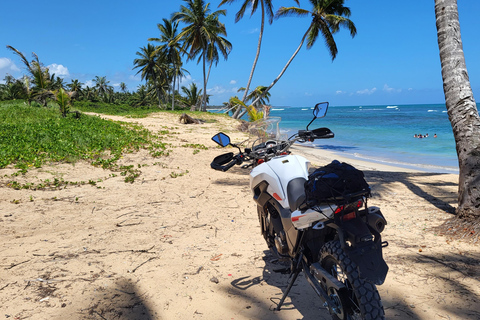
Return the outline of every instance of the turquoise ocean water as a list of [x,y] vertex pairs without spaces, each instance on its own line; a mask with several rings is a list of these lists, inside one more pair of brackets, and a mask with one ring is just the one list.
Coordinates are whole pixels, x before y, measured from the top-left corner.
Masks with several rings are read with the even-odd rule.
[[[445,105],[438,104],[430,105],[352,106],[344,107],[330,106],[325,118],[315,120],[310,129],[318,127],[329,127],[335,134],[335,138],[326,140],[317,140],[314,147],[320,151],[324,149],[339,153],[343,156],[423,170],[433,172],[458,173],[458,165],[452,129],[446,111]],[[312,106],[307,107],[273,107],[271,113],[272,117],[281,117],[280,129],[290,134],[297,130],[304,128],[312,118]],[[414,138],[415,133],[424,135],[428,133],[429,138]],[[436,133],[438,138],[433,138]]]

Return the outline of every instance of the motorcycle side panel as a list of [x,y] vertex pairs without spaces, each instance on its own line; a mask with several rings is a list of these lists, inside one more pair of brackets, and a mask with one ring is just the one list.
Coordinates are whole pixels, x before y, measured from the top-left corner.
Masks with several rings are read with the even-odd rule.
[[251,190],[263,181],[267,181],[268,185],[267,192],[278,201],[281,206],[286,209],[290,208],[287,195],[287,184],[293,179],[301,177],[307,179],[308,179],[308,171],[310,164],[308,160],[301,156],[295,155],[278,156],[254,168],[250,174],[250,186]]

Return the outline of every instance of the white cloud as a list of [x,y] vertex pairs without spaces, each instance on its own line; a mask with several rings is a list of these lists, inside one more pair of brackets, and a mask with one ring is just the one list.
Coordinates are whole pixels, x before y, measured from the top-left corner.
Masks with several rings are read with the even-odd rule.
[[86,88],[87,86],[90,87],[94,87],[95,85],[95,84],[93,80],[89,80],[85,81],[85,82],[83,87]]
[[246,31],[248,34],[252,34],[257,33],[259,32],[259,28],[253,28],[255,29],[251,29]]
[[309,92],[305,92],[304,95],[307,96],[313,96],[313,94]]
[[236,84],[238,82],[235,80],[231,80],[230,83],[232,85]]
[[225,93],[227,91],[224,87],[218,86],[214,86],[213,88],[209,89],[207,89],[207,92],[208,94],[217,95]]
[[367,89],[359,90],[355,93],[360,94],[365,94],[369,95],[375,93],[377,89],[376,87],[375,87],[371,89]]
[[11,59],[2,57],[0,59],[0,70],[4,71],[5,72],[12,71],[16,72],[20,71],[20,70]]
[[383,91],[385,91],[389,93],[401,92],[401,89],[397,89],[389,87],[386,83],[383,88]]
[[339,94],[345,94],[347,93],[341,90],[338,90],[334,93]]
[[193,82],[193,80],[191,76],[189,75],[187,75],[183,77],[180,80],[180,84],[181,86],[185,86],[191,82]]
[[49,70],[50,74],[55,74],[55,76],[62,77],[67,77],[70,75],[67,67],[60,65],[54,63],[48,66],[47,66]]

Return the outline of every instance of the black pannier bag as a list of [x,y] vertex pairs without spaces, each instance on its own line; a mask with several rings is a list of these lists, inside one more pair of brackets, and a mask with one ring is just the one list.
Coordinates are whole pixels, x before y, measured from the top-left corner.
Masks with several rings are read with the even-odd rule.
[[305,183],[306,202],[312,204],[318,204],[324,202],[348,202],[352,197],[365,196],[370,195],[370,188],[364,177],[363,172],[346,163],[335,160],[329,164],[319,168],[309,175],[308,179]]

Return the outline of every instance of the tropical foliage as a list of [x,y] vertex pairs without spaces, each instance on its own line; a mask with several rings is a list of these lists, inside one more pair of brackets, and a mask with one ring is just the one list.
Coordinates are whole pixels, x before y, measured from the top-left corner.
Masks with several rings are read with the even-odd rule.
[[[128,105],[134,108],[143,108],[155,105],[161,109],[189,108],[205,111],[209,100],[207,85],[210,74],[222,57],[226,60],[232,49],[232,44],[226,39],[227,33],[226,26],[219,19],[226,15],[226,10],[212,10],[210,3],[200,0],[184,0],[178,12],[173,12],[169,18],[163,18],[157,26],[159,32],[157,36],[147,38],[148,44],[139,48],[133,61],[133,68],[144,82],[133,91],[128,91],[125,83],[112,85],[106,76],[97,76],[83,83],[73,78],[70,83],[65,83],[63,79],[50,73],[49,69],[43,65],[36,54],[32,53],[33,58],[30,62],[18,49],[7,46],[25,65],[26,74],[17,80],[8,74],[0,85],[0,100],[10,100],[21,99],[31,104],[46,106],[51,101],[59,105],[62,114],[73,108],[104,104]],[[265,107],[270,98],[269,91],[284,73],[307,39],[307,49],[313,46],[320,35],[324,40],[333,60],[338,52],[333,36],[342,27],[347,28],[353,37],[356,33],[355,25],[347,18],[351,15],[349,8],[344,6],[345,0],[308,0],[313,9],[308,10],[297,7],[281,7],[274,14],[273,0],[240,0],[241,5],[235,17],[237,23],[247,12],[251,15],[261,10],[261,26],[255,59],[241,101],[250,104],[256,109],[264,108],[264,116],[268,116]],[[290,15],[311,17],[312,21],[302,39],[299,46],[278,77],[267,87],[258,85],[254,90],[250,89],[255,68],[259,56],[265,21],[272,23],[274,19]],[[194,60],[203,67],[203,85],[200,91],[198,83],[191,83],[187,86],[181,85],[189,71],[183,68],[185,61]],[[233,118],[241,117],[249,110],[239,105],[231,105],[231,100],[226,103],[234,111]],[[236,3],[236,0],[221,0],[220,5]],[[298,6],[299,0],[293,0]]]

